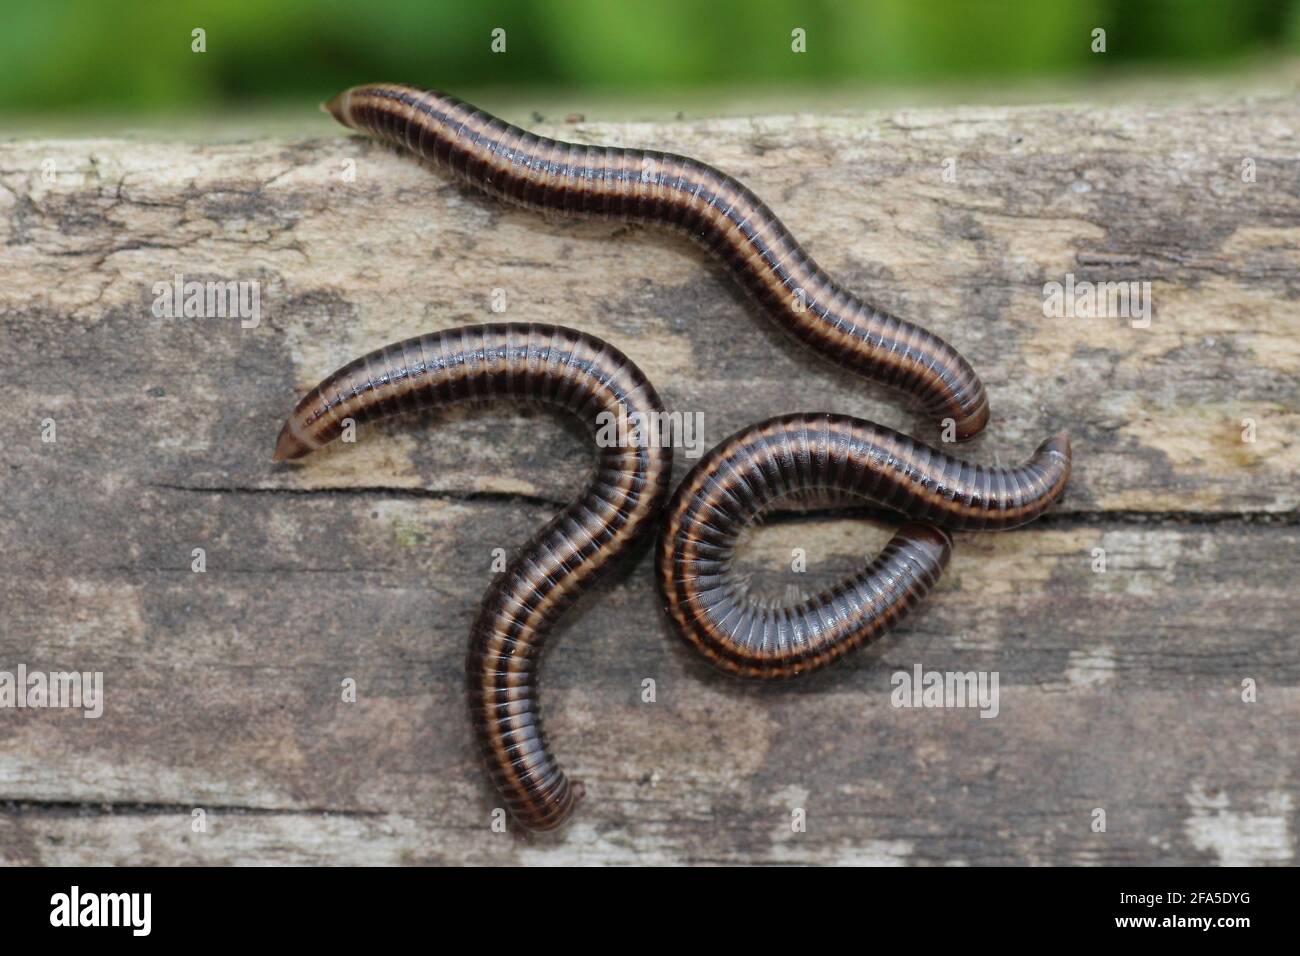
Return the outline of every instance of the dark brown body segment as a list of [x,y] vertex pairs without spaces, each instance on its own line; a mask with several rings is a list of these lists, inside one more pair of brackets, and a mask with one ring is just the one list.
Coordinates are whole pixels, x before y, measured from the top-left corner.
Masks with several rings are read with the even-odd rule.
[[[493,781],[515,819],[527,829],[543,830],[557,827],[569,816],[580,793],[554,759],[541,724],[537,679],[545,639],[557,618],[596,576],[652,526],[667,494],[672,452],[666,443],[599,447],[594,475],[580,497],[534,536],[486,593],[470,635],[467,669],[468,709]],[[275,460],[298,459],[338,437],[347,418],[359,424],[404,411],[468,401],[503,398],[545,403],[567,410],[597,434],[617,434],[607,423],[621,415],[633,423],[663,409],[657,393],[639,369],[617,350],[593,336],[557,326],[511,323],[463,327],[399,342],[358,359],[328,377],[300,401],[281,431]]]
[[374,84],[350,89],[331,100],[326,109],[340,122],[438,162],[470,184],[509,202],[580,216],[602,216],[663,225],[685,234],[721,260],[741,285],[791,334],[829,360],[916,397],[940,428],[950,419],[958,441],[976,435],[989,420],[986,391],[970,366],[945,340],[880,310],[833,282],[757,196],[733,177],[690,157],[650,150],[584,146],[536,136],[448,95],[397,84]]
[[[934,524],[962,530],[996,530],[1014,527],[1038,516],[1058,498],[1068,481],[1071,461],[1069,441],[1063,432],[1044,442],[1023,466],[1008,469],[969,464],[886,428],[844,415],[800,414],[775,418],[740,431],[705,455],[682,482],[667,506],[657,554],[657,579],[664,604],[676,632],[718,668],[736,675],[755,678],[790,678],[821,667],[887,632],[930,591],[949,559],[950,541]],[[773,608],[753,603],[734,575],[731,563],[738,535],[767,505],[786,494],[819,489],[873,500],[910,518],[871,566],[844,582],[793,607]]]

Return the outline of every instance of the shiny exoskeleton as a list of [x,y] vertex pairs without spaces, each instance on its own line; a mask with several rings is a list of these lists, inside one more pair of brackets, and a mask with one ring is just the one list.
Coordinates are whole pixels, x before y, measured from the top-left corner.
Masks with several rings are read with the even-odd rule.
[[[932,588],[950,558],[950,539],[936,525],[958,530],[1001,530],[1035,519],[1060,496],[1070,476],[1070,441],[1063,432],[1043,442],[1026,463],[1013,469],[967,463],[884,427],[851,417],[825,414],[797,414],[775,418],[740,431],[707,453],[685,478],[667,505],[657,553],[657,578],[663,602],[676,631],[717,668],[742,677],[787,678],[815,670],[882,635],[901,620]],[[802,491],[825,491],[872,500],[909,517],[869,568],[797,605],[775,608],[753,601],[732,569],[732,558],[739,535],[772,501]]]
[[527,829],[542,830],[557,827],[569,816],[581,792],[554,759],[541,723],[537,676],[545,640],[557,618],[597,575],[650,528],[667,495],[672,452],[651,427],[619,429],[616,422],[653,423],[663,407],[653,386],[627,357],[600,339],[568,328],[536,324],[506,323],[463,327],[413,338],[370,353],[331,374],[301,400],[280,431],[275,460],[298,459],[338,438],[348,418],[359,424],[404,411],[492,398],[544,403],[566,410],[590,429],[598,447],[594,475],[578,499],[538,531],[486,593],[471,631],[467,667],[467,692],[470,714],[493,781],[515,819]]
[[721,260],[744,289],[785,329],[827,359],[915,397],[940,427],[947,427],[958,441],[977,435],[990,418],[986,392],[972,368],[952,346],[924,329],[878,309],[836,283],[813,260],[770,209],[740,181],[696,159],[661,151],[579,145],[537,136],[448,95],[397,84],[373,84],[349,89],[325,105],[338,121],[440,163],[469,184],[513,203],[579,216],[601,216],[662,225],[684,233]]

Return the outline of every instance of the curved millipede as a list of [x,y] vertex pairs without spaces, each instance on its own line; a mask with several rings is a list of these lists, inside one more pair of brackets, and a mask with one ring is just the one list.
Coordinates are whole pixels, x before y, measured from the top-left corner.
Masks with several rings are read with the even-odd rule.
[[[950,542],[935,524],[961,530],[1001,530],[1035,519],[1060,496],[1070,476],[1071,458],[1068,437],[1062,432],[1043,442],[1027,462],[1018,468],[985,467],[957,459],[887,428],[843,415],[797,414],[775,418],[740,431],[707,453],[684,479],[667,506],[657,552],[657,578],[661,596],[675,630],[715,666],[734,675],[753,678],[787,678],[818,669],[885,633],[929,592],[949,560]],[[869,568],[795,606],[772,608],[753,601],[735,575],[731,564],[738,536],[766,506],[778,498],[809,489],[870,499],[910,517]]]
[[989,415],[986,392],[972,368],[949,344],[924,329],[883,312],[835,283],[814,261],[767,206],[738,180],[696,159],[661,151],[579,145],[536,136],[448,95],[397,84],[373,84],[348,89],[324,106],[339,122],[434,160],[468,183],[492,195],[525,206],[581,216],[600,216],[659,224],[684,233],[721,260],[744,289],[785,329],[830,361],[914,396],[939,425],[951,419],[956,440],[972,437],[986,425]]
[[[545,640],[555,620],[596,575],[646,531],[658,514],[667,492],[671,469],[671,449],[647,440],[649,429],[620,445],[599,446],[595,474],[579,498],[537,533],[487,591],[471,631],[467,664],[467,694],[471,718],[492,779],[515,819],[527,829],[547,830],[564,823],[581,795],[580,784],[571,783],[554,758],[541,725],[537,678]],[[298,459],[340,436],[345,418],[360,423],[419,408],[498,398],[545,403],[567,410],[597,435],[612,421],[649,422],[663,407],[651,383],[627,357],[598,338],[567,328],[537,324],[503,323],[459,328],[402,341],[355,360],[328,377],[300,401],[280,432],[274,460]]]

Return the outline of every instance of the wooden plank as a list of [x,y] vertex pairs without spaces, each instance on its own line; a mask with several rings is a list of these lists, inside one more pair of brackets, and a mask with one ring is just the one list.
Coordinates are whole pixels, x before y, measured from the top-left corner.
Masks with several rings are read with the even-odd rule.
[[[543,697],[557,754],[589,788],[574,825],[555,837],[518,838],[488,828],[494,798],[472,753],[461,693],[464,637],[497,548],[513,548],[580,486],[588,455],[580,434],[549,414],[511,409],[459,410],[363,429],[358,442],[289,468],[268,463],[276,430],[299,393],[352,356],[410,334],[493,318],[564,322],[606,337],[640,362],[674,409],[704,415],[706,445],[769,414],[814,408],[857,414],[926,436],[926,425],[887,394],[790,347],[699,252],[645,228],[550,219],[501,206],[356,138],[193,144],[99,140],[0,143],[0,314],[4,332],[3,493],[0,497],[0,668],[103,670],[106,713],[96,721],[68,711],[0,709],[0,860],[7,862],[545,862],[1286,863],[1295,861],[1300,680],[1296,632],[1300,177],[1292,99],[1267,98],[1154,108],[1026,108],[543,128],[573,139],[659,146],[694,154],[746,178],[836,277],[954,341],[987,380],[995,410],[990,433],[962,451],[983,461],[1013,461],[1058,426],[1071,429],[1078,466],[1066,501],[1036,526],[999,536],[959,535],[954,564],[927,606],[891,638],[833,670],[784,687],[749,687],[711,673],[670,635],[657,609],[646,552],[569,615],[548,658]],[[773,519],[748,541],[745,563],[765,593],[829,582],[883,542],[887,532],[852,514]],[[999,673],[999,716],[892,707],[892,675],[915,668]],[[192,280],[261,280],[261,323],[153,317],[154,286],[178,273]],[[1153,320],[1044,318],[1043,284],[1075,279],[1151,281]],[[788,572],[792,548],[808,552],[807,575]],[[210,811],[208,833],[189,830],[194,807]],[[358,681],[357,704],[339,699],[344,677]],[[790,831],[793,808],[807,810],[807,833]],[[190,571],[194,547],[206,549],[207,572]],[[490,310],[495,288],[507,290],[506,313]],[[40,441],[44,419],[56,421],[57,442]],[[1107,832],[1090,829],[1096,807],[1107,811]],[[1258,701],[1241,701],[1245,679],[1257,681]]]

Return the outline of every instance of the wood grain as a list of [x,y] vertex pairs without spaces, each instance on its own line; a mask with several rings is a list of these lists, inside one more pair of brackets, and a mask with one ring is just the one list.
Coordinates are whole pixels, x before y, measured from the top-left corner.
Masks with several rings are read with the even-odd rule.
[[[550,414],[499,407],[382,424],[298,467],[270,465],[275,432],[300,393],[353,356],[407,335],[496,318],[564,323],[607,338],[641,364],[673,410],[703,414],[707,446],[761,417],[803,409],[853,413],[933,440],[920,414],[788,344],[699,251],[647,228],[547,219],[467,192],[414,162],[353,137],[223,143],[84,140],[0,142],[0,369],[9,397],[0,418],[0,669],[104,671],[106,712],[0,709],[0,859],[6,863],[823,862],[935,863],[1294,863],[1300,826],[1299,643],[1300,161],[1293,96],[1154,107],[973,109],[642,124],[549,124],[538,131],[582,141],[653,146],[692,154],[744,178],[843,283],[946,337],[970,359],[988,386],[994,415],[987,433],[962,451],[983,462],[1018,460],[1056,427],[1070,429],[1077,465],[1065,502],[1035,526],[999,535],[959,535],[950,573],[908,626],[829,672],[780,688],[740,685],[712,672],[671,637],[655,602],[647,551],[567,617],[549,654],[542,693],[556,754],[589,789],[572,828],[532,839],[490,829],[494,798],[474,756],[462,700],[463,641],[498,547],[509,551],[578,490],[590,457],[579,434]],[[758,589],[812,588],[852,568],[888,537],[870,513],[780,513],[751,536],[744,559]],[[1046,319],[1043,286],[1070,273],[1079,281],[1150,281],[1154,312],[1145,330],[1122,318]],[[1000,713],[893,708],[891,676],[923,669],[999,672]],[[154,283],[258,280],[261,320],[155,318]],[[808,552],[807,574],[790,573],[793,548]],[[207,810],[207,833],[192,832],[192,809]],[[207,572],[191,572],[192,548],[205,549]],[[807,832],[791,832],[793,809],[806,810]],[[357,681],[357,703],[340,700],[346,677]]]

